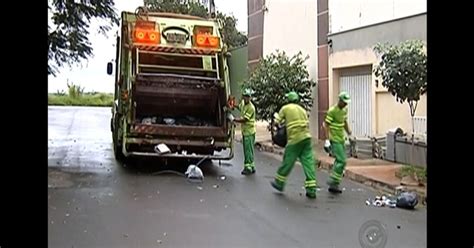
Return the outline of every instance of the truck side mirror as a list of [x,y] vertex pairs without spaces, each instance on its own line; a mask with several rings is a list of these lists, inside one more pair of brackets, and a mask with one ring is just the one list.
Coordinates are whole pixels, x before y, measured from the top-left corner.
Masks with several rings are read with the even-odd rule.
[[110,62],[108,62],[107,65],[107,73],[108,75],[112,75],[113,67],[112,63]]

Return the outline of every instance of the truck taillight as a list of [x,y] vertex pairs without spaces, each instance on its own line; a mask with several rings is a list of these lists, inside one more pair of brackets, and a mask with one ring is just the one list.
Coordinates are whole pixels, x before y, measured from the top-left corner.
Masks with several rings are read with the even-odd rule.
[[220,46],[220,39],[219,37],[206,34],[195,34],[195,45],[200,47],[215,48],[219,48]]
[[151,43],[158,44],[160,40],[159,32],[152,30],[146,30],[136,29],[134,32],[134,42],[139,43]]
[[139,20],[135,24],[132,34],[134,43],[138,43],[159,44],[160,40],[160,33],[159,26],[155,23],[156,22]]

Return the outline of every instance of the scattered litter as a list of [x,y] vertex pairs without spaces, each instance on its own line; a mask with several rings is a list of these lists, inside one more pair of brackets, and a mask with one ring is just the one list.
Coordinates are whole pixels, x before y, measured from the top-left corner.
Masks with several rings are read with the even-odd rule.
[[107,195],[112,197],[113,195],[113,193],[107,193],[109,194]]
[[162,242],[162,240],[157,240],[157,243],[161,244]]
[[204,199],[200,199],[201,204],[203,201],[204,203]]
[[71,215],[68,213],[66,213],[65,216],[68,217]]
[[402,227],[399,225],[397,225],[397,229],[400,229]]
[[[163,121],[168,125],[174,125],[176,122],[176,120],[172,118],[164,118]],[[150,120],[151,122],[151,119]]]
[[386,196],[377,196],[373,199],[370,199],[370,198],[365,201],[365,204],[368,206],[384,207],[386,206],[392,208],[396,207],[396,200]]
[[226,176],[224,175],[223,175],[218,178],[221,180],[226,180]]
[[212,186],[214,187],[213,188],[217,189],[217,188],[220,186],[216,184]]
[[186,172],[185,171],[185,175],[188,181],[195,182],[201,182],[204,180],[204,176],[202,170],[197,166],[192,164],[190,165],[189,165]]
[[134,198],[135,202],[138,198],[136,197]]
[[143,118],[142,120],[142,124],[152,124],[152,118]]
[[161,143],[159,144],[154,147],[154,151],[159,154],[163,154],[170,153],[171,151],[169,147],[165,144],[163,143]]
[[397,186],[395,189],[395,194],[398,195],[406,191],[406,187],[402,186]]
[[157,124],[174,125],[195,126],[215,126],[216,124],[211,121],[207,120],[203,120],[192,116],[177,116],[173,117],[157,116],[146,116],[148,117],[143,117],[140,122],[143,124]]
[[166,236],[167,236],[167,233],[165,231],[163,235]]
[[54,224],[54,221],[49,222],[52,224]]
[[195,182],[202,182],[204,179],[204,175],[202,171],[199,167],[199,165],[207,159],[209,158],[209,156],[205,156],[199,161],[195,164],[190,164],[187,169],[185,173],[185,177],[186,177],[188,181]]
[[84,230],[84,233],[87,233],[87,230]]
[[126,238],[128,238],[129,235],[128,234],[124,234],[122,235]]

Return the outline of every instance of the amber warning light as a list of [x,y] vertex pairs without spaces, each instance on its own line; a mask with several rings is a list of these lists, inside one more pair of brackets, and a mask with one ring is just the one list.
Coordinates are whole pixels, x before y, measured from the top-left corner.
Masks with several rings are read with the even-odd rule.
[[135,27],[133,31],[133,39],[134,43],[160,44],[158,43],[160,42],[159,29],[158,24],[157,26],[155,22],[143,21],[137,21],[135,25]]

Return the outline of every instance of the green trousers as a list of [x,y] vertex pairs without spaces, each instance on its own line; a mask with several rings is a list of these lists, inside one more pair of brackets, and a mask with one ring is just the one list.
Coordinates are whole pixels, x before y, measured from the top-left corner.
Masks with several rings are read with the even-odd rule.
[[255,134],[251,134],[253,135],[243,135],[243,140],[244,160],[244,168],[247,169],[252,169],[255,167],[254,162],[254,148],[255,138]]
[[343,143],[331,141],[331,150],[334,157],[335,155],[335,160],[333,165],[331,174],[329,178],[329,183],[335,185],[339,185],[342,179],[344,170],[346,165],[346,159],[345,144]]
[[286,180],[288,176],[292,170],[297,158],[301,162],[306,178],[305,182],[305,186],[306,192],[311,193],[316,193],[316,188],[317,184],[316,180],[315,163],[312,146],[311,138],[307,138],[295,144],[287,145],[285,148],[283,160],[282,164],[278,170],[275,178],[275,182],[283,189],[285,185]]

